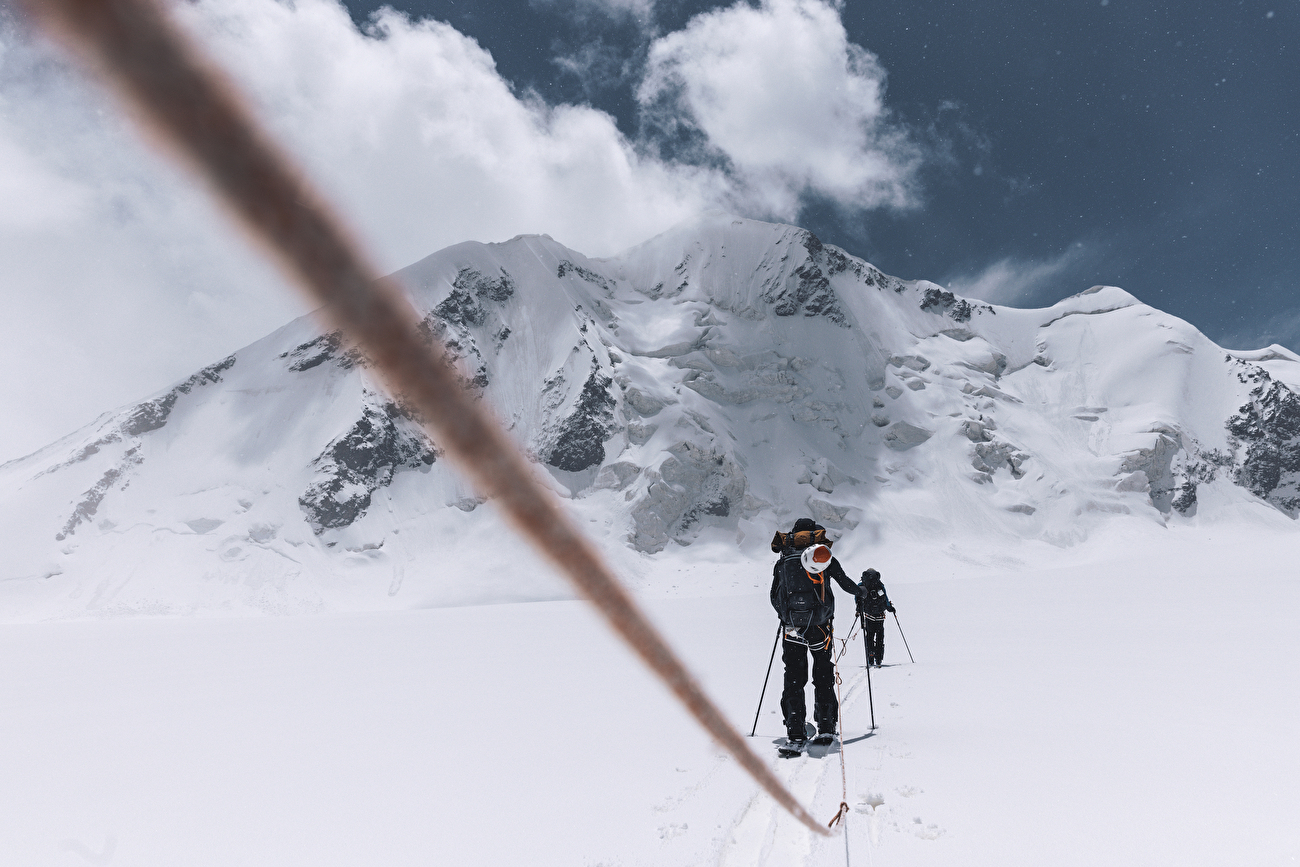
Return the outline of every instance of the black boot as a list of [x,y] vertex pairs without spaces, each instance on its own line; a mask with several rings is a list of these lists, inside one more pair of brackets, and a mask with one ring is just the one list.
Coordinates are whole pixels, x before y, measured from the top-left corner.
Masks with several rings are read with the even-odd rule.
[[783,696],[780,703],[783,719],[787,729],[788,740],[792,743],[804,743],[807,738],[805,719],[806,713],[806,707],[801,693],[796,693],[796,701],[787,701],[787,697]]
[[787,739],[790,744],[797,745],[805,743],[807,739],[807,733],[805,720],[801,716],[797,718],[792,715],[785,720],[787,731]]
[[815,716],[819,735],[837,735],[837,725],[838,707],[833,704],[818,704],[815,710]]

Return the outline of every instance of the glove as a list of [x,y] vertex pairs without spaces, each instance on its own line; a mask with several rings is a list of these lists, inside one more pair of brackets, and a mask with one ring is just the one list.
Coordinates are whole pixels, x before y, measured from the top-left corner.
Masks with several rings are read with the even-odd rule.
[[891,604],[888,608],[888,611],[892,613],[896,612],[896,608]]

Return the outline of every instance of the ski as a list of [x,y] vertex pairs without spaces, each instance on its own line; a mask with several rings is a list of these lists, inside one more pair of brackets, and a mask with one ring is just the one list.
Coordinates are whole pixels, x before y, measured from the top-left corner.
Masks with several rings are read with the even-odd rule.
[[801,741],[792,741],[786,740],[778,746],[777,751],[779,756],[783,758],[793,758],[802,755],[807,747],[809,742],[805,740]]

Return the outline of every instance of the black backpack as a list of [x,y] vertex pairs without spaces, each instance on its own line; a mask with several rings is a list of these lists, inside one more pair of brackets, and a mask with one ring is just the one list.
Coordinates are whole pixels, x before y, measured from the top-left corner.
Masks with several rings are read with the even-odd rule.
[[804,569],[801,559],[802,550],[797,549],[784,549],[777,567],[779,579],[776,597],[779,615],[783,623],[801,628],[824,625],[830,621],[833,611],[823,573],[819,575],[811,575]]
[[874,619],[882,619],[887,609],[888,599],[884,587],[880,581],[870,582],[865,580],[859,584],[861,588],[858,605],[859,609]]

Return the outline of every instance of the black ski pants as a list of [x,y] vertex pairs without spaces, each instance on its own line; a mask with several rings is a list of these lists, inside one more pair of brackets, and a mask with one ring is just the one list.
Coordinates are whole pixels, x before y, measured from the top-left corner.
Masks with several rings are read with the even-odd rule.
[[867,644],[869,659],[876,664],[883,663],[885,617],[882,613],[878,619],[873,619],[871,615],[864,615],[862,619],[865,639]]
[[808,656],[812,656],[812,676],[814,687],[814,717],[820,732],[836,732],[835,724],[838,717],[838,703],[835,692],[832,652],[832,624],[810,627],[803,631],[803,641],[786,636],[782,642],[782,656],[784,667],[784,688],[781,701],[781,706],[788,734],[803,737],[803,727],[807,716],[805,690],[808,679]]

